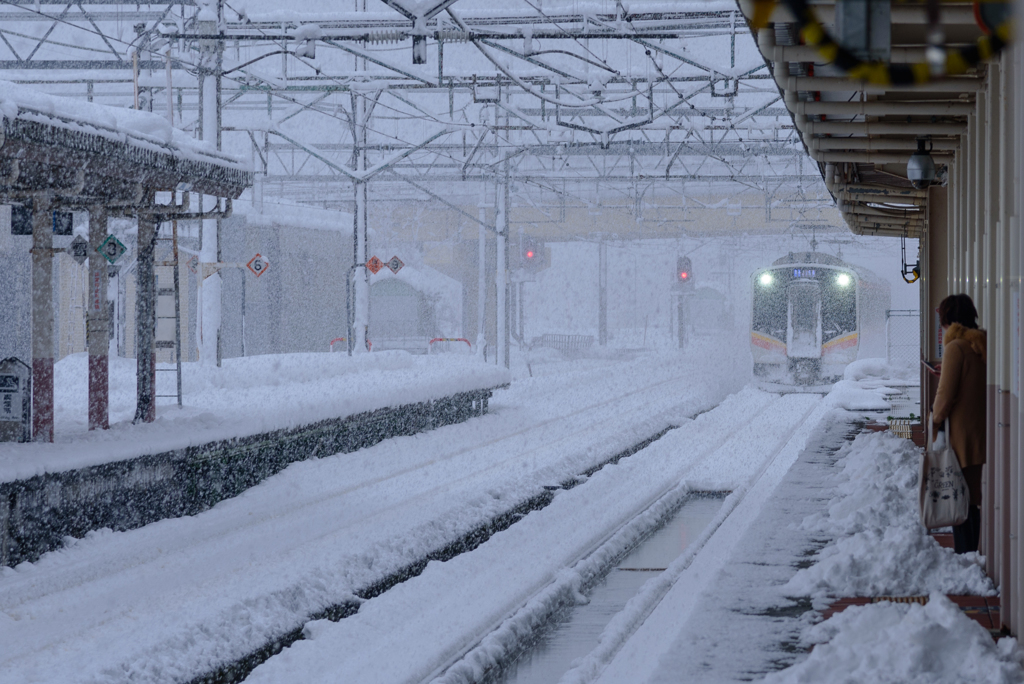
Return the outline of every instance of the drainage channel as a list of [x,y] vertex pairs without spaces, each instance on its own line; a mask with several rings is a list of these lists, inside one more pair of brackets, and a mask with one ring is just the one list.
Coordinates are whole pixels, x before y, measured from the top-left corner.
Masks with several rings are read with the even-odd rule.
[[662,437],[677,426],[670,426],[588,469],[578,476],[552,486],[546,486],[540,494],[521,502],[514,507],[469,532],[442,548],[435,550],[420,560],[406,566],[355,592],[360,601],[347,601],[330,606],[308,617],[298,626],[243,657],[190,680],[189,684],[234,684],[242,681],[257,667],[303,637],[305,622],[324,619],[339,621],[358,612],[360,602],[376,597],[395,586],[419,575],[431,561],[446,561],[477,548],[495,534],[510,527],[531,512],[543,509],[554,500],[554,491],[573,488],[604,467],[637,453]]
[[728,492],[701,492],[692,494],[665,523],[625,555],[585,592],[589,602],[582,605],[570,605],[553,615],[550,621],[528,641],[514,658],[500,670],[493,671],[481,684],[550,684],[558,681],[572,667],[573,661],[591,652],[597,645],[604,628],[649,579],[658,575],[698,537],[719,511]]

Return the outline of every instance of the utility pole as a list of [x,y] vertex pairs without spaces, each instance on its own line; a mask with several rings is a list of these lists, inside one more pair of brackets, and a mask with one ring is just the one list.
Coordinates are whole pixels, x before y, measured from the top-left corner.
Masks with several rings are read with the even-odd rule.
[[[355,316],[352,347],[355,354],[367,351],[366,341],[369,318],[369,294],[368,273],[365,265],[367,261],[367,186],[366,180],[356,180],[354,184],[354,230],[353,234],[354,246],[354,292]],[[355,122],[355,150],[357,171],[364,171],[367,167],[366,150],[369,109],[365,97],[358,94],[353,94],[353,115]]]
[[484,206],[485,196],[485,186],[481,182],[481,196],[478,211],[479,224],[478,229],[478,295],[477,328],[477,353],[486,357],[486,294],[487,289],[486,272],[486,230],[485,226],[486,216],[486,210]]
[[496,222],[497,238],[496,272],[495,276],[497,303],[496,309],[497,321],[496,340],[497,344],[496,355],[496,364],[503,364],[507,369],[510,365],[510,353],[508,301],[509,296],[507,279],[510,196],[510,185],[509,172],[510,162],[507,158],[503,163],[503,179],[497,186],[496,198],[497,210]]
[[[201,325],[198,331],[199,343],[199,357],[202,364],[220,366],[222,353],[221,340],[222,277],[215,265],[222,262],[220,243],[221,219],[203,219],[200,258],[199,310]],[[223,45],[222,41],[213,38],[200,41],[201,67],[199,74],[200,133],[202,140],[214,143],[217,150],[221,148],[221,119],[220,110]],[[223,0],[199,0],[200,10],[198,15],[197,30],[201,35],[216,35],[223,20]],[[218,198],[203,196],[200,200],[200,210],[205,211],[216,209]]]
[[[503,177],[496,187],[496,225],[497,237],[496,272],[495,277],[497,302],[496,311],[497,318],[496,341],[496,364],[503,364],[505,368],[510,368],[510,332],[508,270],[509,266],[508,247],[511,202],[510,191],[510,175],[511,161],[506,153],[502,170]],[[508,139],[509,133],[509,116],[507,110],[503,117],[504,123],[503,129]],[[499,92],[499,101],[503,96],[508,100],[509,94]],[[497,107],[494,121],[498,122]]]

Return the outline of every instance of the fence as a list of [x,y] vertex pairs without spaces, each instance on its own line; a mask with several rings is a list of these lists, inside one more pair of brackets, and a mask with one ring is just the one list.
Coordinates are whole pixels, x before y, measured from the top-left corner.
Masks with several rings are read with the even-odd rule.
[[439,338],[432,338],[428,344],[429,353],[433,354],[440,353],[472,353],[472,346],[468,339],[464,338]]
[[887,362],[890,366],[907,367],[917,368],[920,358],[920,341],[919,312],[915,310],[886,310],[886,346]]
[[593,344],[595,338],[591,335],[547,334],[545,334],[533,339],[530,344],[531,347],[549,347],[567,353],[578,353],[590,348]]

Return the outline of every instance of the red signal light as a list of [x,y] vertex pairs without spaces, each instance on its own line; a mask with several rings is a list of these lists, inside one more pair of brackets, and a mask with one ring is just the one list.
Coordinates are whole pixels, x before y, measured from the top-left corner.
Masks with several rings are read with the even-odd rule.
[[689,273],[685,271],[684,271],[680,273],[680,279],[684,281],[688,279],[689,275]]
[[529,260],[530,259],[534,258],[535,254],[532,250],[530,250],[526,252],[526,256]]

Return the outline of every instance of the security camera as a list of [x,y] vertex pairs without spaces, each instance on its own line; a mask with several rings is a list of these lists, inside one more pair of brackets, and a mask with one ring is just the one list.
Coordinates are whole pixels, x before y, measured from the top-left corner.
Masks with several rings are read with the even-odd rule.
[[920,189],[926,188],[932,184],[936,177],[936,166],[930,153],[931,145],[929,139],[919,138],[917,142],[917,150],[909,159],[907,169],[908,178],[914,187]]

